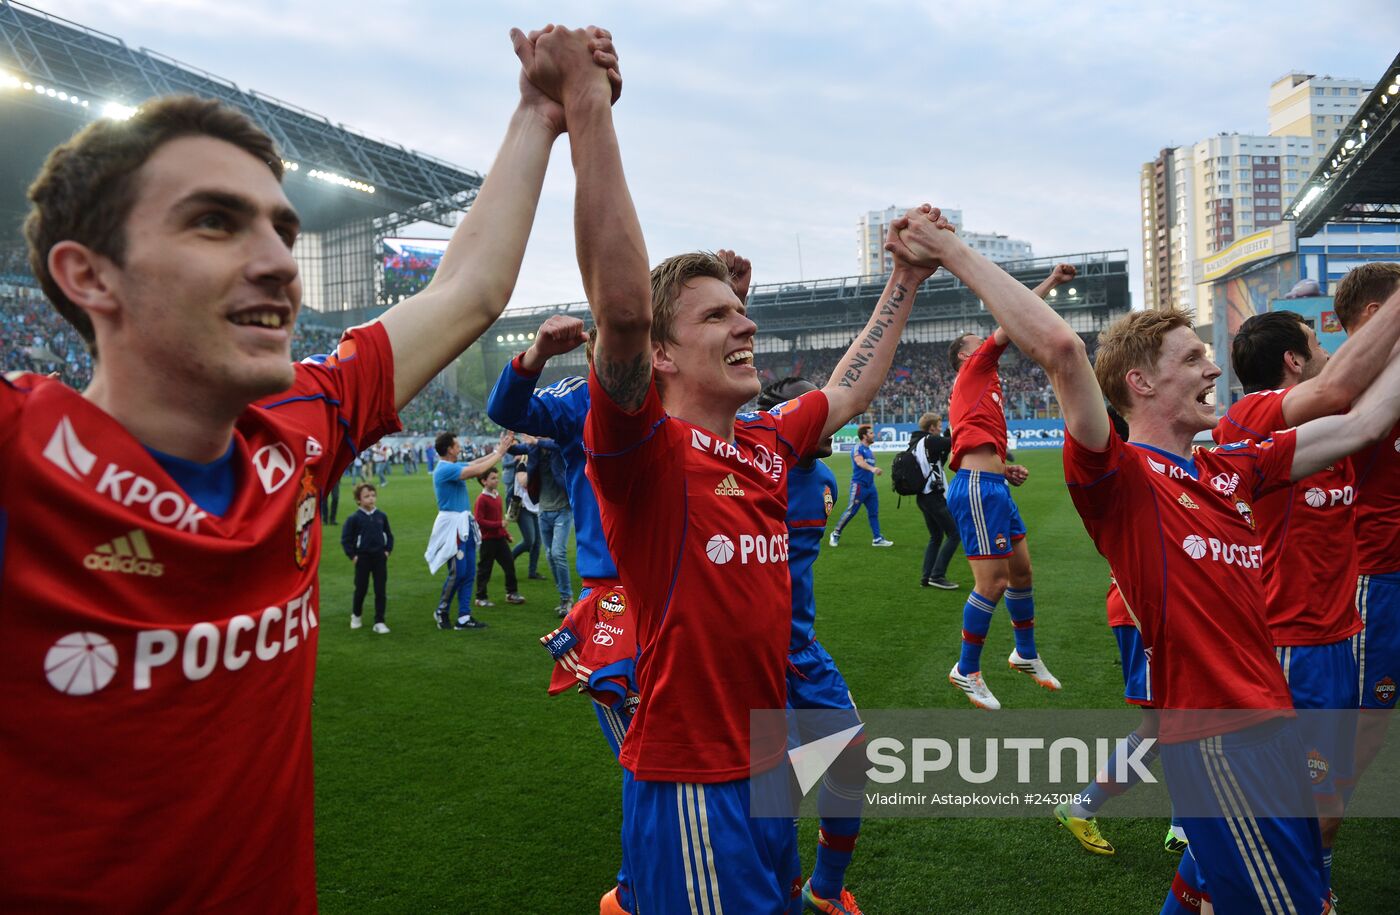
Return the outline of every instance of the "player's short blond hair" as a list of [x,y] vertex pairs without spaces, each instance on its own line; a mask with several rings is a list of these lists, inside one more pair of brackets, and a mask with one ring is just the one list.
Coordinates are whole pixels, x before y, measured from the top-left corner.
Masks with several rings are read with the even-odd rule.
[[1385,262],[1360,264],[1347,273],[1338,284],[1335,293],[1333,307],[1338,319],[1349,333],[1354,330],[1363,311],[1369,303],[1385,301],[1400,285],[1400,264]]
[[651,339],[653,343],[661,344],[677,342],[672,333],[680,294],[688,282],[694,279],[707,277],[719,280],[727,285],[730,280],[729,271],[724,262],[711,252],[700,251],[677,255],[666,259],[651,270],[652,312]]
[[1109,403],[1123,416],[1128,417],[1131,409],[1130,392],[1125,376],[1134,369],[1155,369],[1163,340],[1167,333],[1181,327],[1192,328],[1191,317],[1183,311],[1174,309],[1133,312],[1121,318],[1100,334],[1098,351],[1095,361],[1095,372],[1100,386]]

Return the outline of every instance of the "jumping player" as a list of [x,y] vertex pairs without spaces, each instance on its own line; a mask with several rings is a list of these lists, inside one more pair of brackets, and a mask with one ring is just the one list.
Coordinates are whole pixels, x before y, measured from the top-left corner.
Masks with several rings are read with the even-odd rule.
[[[1353,465],[1350,458],[1337,461],[1318,473],[1257,500],[1252,513],[1264,541],[1264,577],[1269,628],[1296,709],[1355,709],[1359,706],[1358,671],[1352,640],[1363,627],[1354,602],[1357,548],[1355,533]],[[1400,309],[1389,310],[1342,346],[1331,360],[1311,327],[1295,312],[1280,310],[1250,317],[1240,327],[1232,344],[1231,363],[1246,392],[1219,421],[1212,433],[1217,444],[1264,439],[1315,418],[1345,411],[1381,370],[1400,335]],[[1354,716],[1304,716],[1299,730],[1313,763],[1310,773],[1321,817],[1324,869],[1330,883],[1331,851],[1342,814],[1341,786],[1350,782],[1355,738]]]
[[[1096,369],[1088,362],[1083,341],[1053,310],[954,236],[914,222],[896,244],[907,259],[941,263],[985,301],[1012,340],[1048,372],[1066,421],[1065,468],[1073,500],[1093,540],[1116,573],[1152,661],[1152,690],[1161,705],[1161,759],[1173,798],[1212,795],[1228,809],[1216,816],[1183,815],[1183,823],[1215,906],[1226,912],[1323,911],[1328,907],[1318,828],[1286,683],[1273,652],[1265,614],[1261,537],[1250,522],[1250,503],[1375,441],[1400,415],[1400,360],[1391,364],[1344,416],[1323,417],[1259,443],[1191,450],[1191,438],[1214,425],[1214,408],[1207,402],[1219,373],[1183,313],[1150,311],[1127,315],[1102,335]],[[1132,427],[1133,444],[1124,443],[1113,431],[1103,404],[1104,392]],[[1291,815],[1258,815],[1253,808],[1264,802]]]
[[[788,562],[792,588],[792,620],[787,669],[787,705],[796,711],[797,739],[802,745],[862,724],[849,690],[832,657],[815,637],[814,564],[819,554],[823,531],[833,507],[837,486],[835,476],[822,459],[833,453],[830,437],[821,440],[814,451],[788,470],[787,499]],[[843,881],[859,834],[865,782],[864,734],[854,737],[828,769],[819,788],[818,805],[820,820],[815,868],[803,889],[803,904],[811,911],[836,915],[859,912],[859,908]],[[772,409],[817,389],[803,378],[789,377],[765,387],[757,402],[760,409]]]
[[[370,324],[348,331],[334,353],[292,366],[289,341],[301,302],[301,281],[291,252],[300,224],[281,187],[282,161],[270,138],[241,113],[214,101],[185,97],[150,100],[128,121],[97,120],[52,153],[29,192],[30,266],[46,294],[94,352],[94,379],[82,394],[42,376],[23,373],[0,382],[0,516],[9,526],[0,598],[6,633],[0,649],[0,775],[7,786],[0,807],[0,911],[315,911],[310,708],[320,612],[318,499],[362,449],[399,426],[396,412],[500,315],[516,279],[552,144],[564,128],[563,108],[525,83],[499,158],[429,287]],[[615,65],[599,32],[589,59],[600,75]]]
[[[592,75],[586,47],[572,33],[558,29],[540,36],[526,69],[538,87],[565,105],[576,177],[576,240],[583,282],[598,327],[584,443],[607,540],[628,593],[639,605],[637,678],[641,701],[624,743],[623,846],[641,911],[784,912],[800,890],[792,819],[749,817],[749,794],[775,782],[786,788],[785,727],[749,730],[750,710],[782,709],[786,692],[783,674],[791,622],[785,528],[786,470],[868,405],[887,371],[917,285],[933,271],[898,264],[870,322],[826,386],[763,414],[735,419],[737,409],[760,392],[752,355],[755,326],[731,289],[723,262],[705,253],[673,257],[649,274],[644,240],[628,193],[604,81],[560,78]],[[944,223],[936,212],[916,211],[916,218]]]
[[[1004,593],[1016,643],[1007,663],[1046,689],[1059,690],[1061,685],[1038,655],[1034,637],[1034,603],[1031,566],[1025,528],[1009,488],[1026,480],[1026,467],[1006,464],[1007,430],[997,362],[1011,340],[1000,326],[984,340],[970,333],[954,339],[949,354],[956,376],[950,399],[949,416],[953,443],[948,467],[956,473],[947,490],[947,505],[956,522],[976,581],[963,610],[961,654],[948,675],[949,682],[963,691],[973,705],[993,711],[1002,707],[981,675],[981,652],[997,605]],[[1034,291],[1042,299],[1054,288],[1075,278],[1075,267],[1061,263]]]
[[828,541],[833,548],[838,546],[843,531],[861,508],[865,508],[873,535],[872,547],[892,547],[894,542],[882,537],[879,522],[879,498],[873,477],[882,475],[882,470],[877,466],[871,446],[875,438],[872,425],[862,423],[857,429],[858,443],[851,453],[852,461],[852,473],[847,505]]

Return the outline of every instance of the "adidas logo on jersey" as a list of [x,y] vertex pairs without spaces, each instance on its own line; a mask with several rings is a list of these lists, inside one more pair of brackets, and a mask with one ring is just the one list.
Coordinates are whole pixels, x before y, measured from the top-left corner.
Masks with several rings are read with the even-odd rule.
[[1189,509],[1198,510],[1199,506],[1184,492],[1179,495],[1178,500],[1179,504]]
[[96,547],[83,560],[84,567],[90,570],[113,572],[142,576],[159,577],[163,575],[163,564],[154,561],[154,557],[145,534],[141,529],[134,529],[128,533]]
[[735,477],[732,473],[725,476],[714,489],[715,494],[719,495],[735,497],[743,497],[745,494],[745,490],[740,488]]

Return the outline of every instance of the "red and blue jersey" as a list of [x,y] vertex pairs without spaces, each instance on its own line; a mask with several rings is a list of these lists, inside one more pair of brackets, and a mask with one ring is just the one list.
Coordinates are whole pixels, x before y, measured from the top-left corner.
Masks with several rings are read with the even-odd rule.
[[1007,431],[998,363],[1009,342],[998,345],[993,334],[963,363],[957,374],[950,397],[949,422],[951,426],[952,445],[949,466],[954,472],[960,468],[962,456],[971,449],[989,444],[994,446],[999,457],[1005,461],[1007,449]]
[[1146,446],[1125,444],[1113,431],[1103,452],[1089,450],[1067,435],[1063,459],[1072,500],[1096,546],[1108,562],[1142,639],[1151,667],[1151,694],[1162,709],[1255,710],[1224,717],[1163,715],[1160,736],[1164,743],[1195,740],[1291,713],[1292,699],[1273,650],[1265,609],[1262,540],[1252,506],[1261,496],[1289,486],[1296,435],[1291,430],[1278,433],[1272,440],[1195,450],[1189,459]]
[[623,746],[620,762],[640,780],[709,783],[749,778],[751,760],[758,769],[779,764],[785,751],[785,732],[750,735],[750,709],[783,709],[786,697],[785,671],[792,613],[788,562],[787,477],[790,466],[815,447],[828,416],[826,395],[816,390],[765,412],[737,417],[732,441],[665,413],[654,381],[641,407],[631,414],[619,408],[590,375],[590,405],[584,433],[589,478],[594,484],[605,534],[629,599],[638,607],[636,677],[641,699]]
[[[1350,637],[1363,628],[1354,600],[1357,565],[1354,504],[1355,492],[1351,461],[1345,458],[1296,483],[1261,496],[1252,507],[1264,544],[1264,578],[1270,627],[1275,645],[1290,646],[1331,644]],[[1265,439],[1288,427],[1282,413],[1287,390],[1253,392],[1232,405],[1217,425],[1212,435],[1218,444]]]
[[814,623],[816,610],[813,584],[815,563],[820,550],[827,520],[834,506],[837,485],[835,475],[822,460],[814,460],[809,468],[795,466],[789,469],[787,496],[788,563],[791,581],[791,598],[792,620],[789,651],[800,650],[815,638]]
[[586,459],[583,442],[583,430],[590,403],[589,387],[585,378],[569,377],[536,391],[537,376],[521,368],[518,355],[503,370],[488,398],[487,415],[499,425],[510,430],[553,439],[559,445],[564,463],[570,505],[575,527],[577,571],[584,580],[617,579],[617,572],[604,535],[595,494],[585,474]]
[[1351,459],[1355,468],[1358,497],[1356,508],[1356,528],[1359,572],[1364,575],[1382,575],[1400,571],[1400,424],[1397,424],[1379,443],[1356,454]]
[[233,431],[233,499],[219,517],[199,507],[146,448],[112,417],[62,383],[28,374],[0,383],[0,727],[0,823],[0,910],[220,911],[308,911],[316,908],[310,711],[321,605],[317,576],[320,545],[319,500],[360,450],[399,426],[393,403],[393,362],[386,333],[376,324],[349,331],[333,355],[297,365],[291,389],[244,410]]

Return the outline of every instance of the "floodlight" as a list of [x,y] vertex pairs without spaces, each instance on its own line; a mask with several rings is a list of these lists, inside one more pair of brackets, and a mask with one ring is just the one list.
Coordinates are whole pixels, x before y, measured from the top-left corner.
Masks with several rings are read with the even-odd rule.
[[120,121],[130,119],[136,112],[135,108],[127,106],[114,102],[108,102],[104,104],[102,111],[103,116],[111,119]]
[[1070,287],[1068,290],[1068,295],[1073,296],[1077,296],[1077,287]]
[[498,334],[496,338],[496,342],[500,343],[504,342],[504,338],[503,335]]

